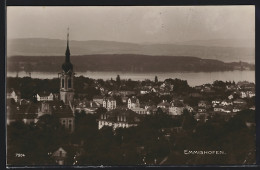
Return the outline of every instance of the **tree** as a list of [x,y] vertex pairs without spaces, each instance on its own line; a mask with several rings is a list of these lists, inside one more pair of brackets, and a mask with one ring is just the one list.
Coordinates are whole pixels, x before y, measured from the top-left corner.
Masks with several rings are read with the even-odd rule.
[[120,78],[120,75],[117,75],[116,80],[116,81],[119,85],[121,80]]
[[158,78],[159,77],[155,76],[155,83],[158,83]]
[[190,113],[185,109],[183,112],[183,117],[182,128],[185,130],[193,130],[196,126],[196,121],[191,113]]

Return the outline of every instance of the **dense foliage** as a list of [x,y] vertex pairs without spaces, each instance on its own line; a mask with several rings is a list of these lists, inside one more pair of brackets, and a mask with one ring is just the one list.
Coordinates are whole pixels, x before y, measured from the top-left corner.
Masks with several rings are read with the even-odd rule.
[[[26,125],[21,122],[16,122],[11,124],[7,127],[8,159],[8,164],[17,165],[34,165],[55,164],[51,158],[47,153],[66,143],[83,143],[83,147],[85,151],[78,159],[78,165],[130,165],[159,164],[163,159],[165,164],[171,165],[182,164],[251,164],[255,162],[255,128],[246,126],[246,122],[254,122],[254,116],[255,112],[250,110],[246,110],[239,113],[228,121],[221,120],[217,115],[205,123],[198,123],[194,120],[192,115],[187,112],[180,116],[173,118],[159,110],[155,115],[150,115],[143,118],[139,126],[125,129],[120,128],[115,130],[109,127],[105,127],[100,130],[97,129],[97,122],[98,114],[90,115],[83,112],[76,114],[76,128],[74,133],[69,134],[57,124],[55,117],[45,115],[34,125]],[[226,154],[214,155],[185,155],[183,150],[224,151]],[[171,132],[168,137],[165,130],[181,126],[184,128],[181,132]],[[24,153],[26,156],[22,158],[15,157],[15,153]],[[99,114],[105,112],[105,110],[99,110]]]

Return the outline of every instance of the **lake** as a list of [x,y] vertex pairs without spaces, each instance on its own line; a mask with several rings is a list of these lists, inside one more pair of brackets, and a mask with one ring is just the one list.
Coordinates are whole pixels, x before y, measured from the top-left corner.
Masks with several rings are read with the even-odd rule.
[[[212,83],[216,80],[229,81],[233,81],[237,82],[240,81],[244,81],[255,82],[255,71],[241,71],[238,70],[234,71],[212,72],[161,72],[147,73],[125,72],[89,72],[91,71],[83,72],[76,72],[76,76],[83,76],[95,79],[102,79],[107,80],[112,78],[115,80],[117,75],[120,75],[121,80],[122,79],[143,80],[147,79],[154,80],[155,76],[157,76],[159,81],[162,81],[168,78],[173,78],[171,79],[179,78],[177,79],[187,80],[188,84],[191,86],[195,86],[204,84],[208,83]],[[56,78],[58,77],[58,73],[36,72],[31,72],[31,77],[33,78],[48,79]],[[16,77],[16,72],[7,72],[7,77]],[[28,76],[28,73],[23,72],[19,72],[17,76],[22,77]]]

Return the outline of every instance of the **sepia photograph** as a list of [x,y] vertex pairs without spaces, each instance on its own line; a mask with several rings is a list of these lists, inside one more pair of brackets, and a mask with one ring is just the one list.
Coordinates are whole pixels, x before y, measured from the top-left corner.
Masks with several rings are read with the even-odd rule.
[[92,166],[96,167],[117,166],[172,166],[203,165],[256,165],[256,130],[255,107],[255,5],[228,5],[216,6],[207,6],[6,6],[6,167],[21,166]]

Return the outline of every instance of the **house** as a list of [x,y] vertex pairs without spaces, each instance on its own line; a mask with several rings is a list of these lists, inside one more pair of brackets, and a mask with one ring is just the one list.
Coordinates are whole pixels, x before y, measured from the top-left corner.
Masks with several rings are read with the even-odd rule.
[[138,107],[134,108],[131,109],[131,110],[138,114],[147,114],[147,113],[146,109],[140,107],[136,108]]
[[75,119],[72,111],[70,107],[66,105],[61,108],[57,108],[53,111],[53,115],[57,117],[58,117],[59,120],[62,126],[66,129],[71,133],[74,131],[75,127]]
[[99,107],[101,107],[102,102],[101,104],[95,101],[82,100],[80,101],[76,101],[74,105],[76,111],[80,112],[83,111],[87,114],[94,114]]
[[241,89],[247,90],[254,89],[255,88],[255,84],[253,83],[252,83],[245,81],[239,81],[237,84],[237,86]]
[[157,89],[153,87],[153,89],[152,87],[150,91],[154,93],[156,93],[158,90]]
[[63,101],[59,101],[57,100],[55,101],[48,101],[38,102],[36,106],[32,107],[31,112],[32,112],[37,109],[37,113],[38,117],[48,114],[52,115],[58,118],[62,126],[70,132],[73,132],[75,128],[74,113],[72,109],[69,105],[65,105]]
[[122,102],[125,103],[127,103],[128,99],[128,97],[124,96],[122,98]]
[[248,109],[252,110],[255,110],[255,106],[253,106]]
[[140,121],[139,114],[138,114],[133,111],[129,109],[122,109],[116,108],[118,109],[111,110],[104,114],[101,114],[100,119],[98,119],[98,129],[100,129],[105,126],[109,126],[113,128],[113,129],[122,128],[128,128],[133,126],[137,126]]
[[196,86],[194,87],[195,89],[200,91],[203,87],[204,86]]
[[17,102],[21,99],[21,95],[20,92],[13,90],[15,89],[9,89],[11,90],[6,90],[8,91],[6,96],[8,100],[9,99],[14,99],[15,102]]
[[189,110],[187,111],[189,112],[193,112],[194,110],[194,108],[188,105],[185,105],[185,109]]
[[133,96],[130,98],[128,98],[128,104],[127,105],[129,109],[138,108],[140,107],[139,99],[137,97]]
[[22,105],[26,105],[30,103],[30,101],[25,99],[21,99],[19,104]]
[[190,97],[194,97],[199,98],[203,96],[199,93],[190,93],[189,95]]
[[135,91],[119,90],[121,91],[112,91],[110,95],[124,96],[126,96],[135,95]]
[[246,92],[242,91],[240,93],[240,98],[246,98],[247,96]]
[[101,106],[103,103],[103,98],[105,97],[101,96],[94,96],[93,98],[93,102],[99,103]]
[[208,110],[204,107],[198,107],[198,113],[206,113],[207,111]]
[[233,108],[232,112],[236,113],[237,112],[241,111],[241,108],[236,106],[236,107]]
[[150,101],[143,103],[143,107],[147,110],[147,108],[152,107],[150,106],[155,106],[154,102]]
[[54,95],[52,93],[48,93],[44,92],[43,93],[39,93],[36,95],[37,101],[53,101],[54,99]]
[[140,90],[140,94],[146,94],[150,93],[150,88],[145,86],[146,87],[142,87]]
[[212,106],[215,107],[215,106],[220,104],[221,102],[221,100],[219,99],[215,99],[217,100],[212,100]]
[[251,91],[246,91],[246,96],[249,98],[251,98],[255,96],[255,91],[253,90]]
[[21,105],[20,105],[17,103],[11,102],[10,99],[7,99],[7,124],[9,124],[12,122],[18,121],[22,121],[26,124],[36,123],[38,120],[38,114],[37,116],[38,108],[38,104],[36,103],[28,103]]
[[169,101],[168,103],[167,100],[163,100],[162,102],[157,105],[157,108],[160,108],[169,109],[170,105]]
[[224,108],[223,110],[223,106],[218,105],[216,106],[215,106],[213,110],[215,111],[213,112],[223,112]]
[[234,85],[226,85],[226,90],[232,91],[237,89],[238,88]]
[[173,101],[170,103],[169,112],[170,115],[175,115],[173,116],[177,115],[181,115],[182,114],[185,107],[183,103],[184,102],[178,101],[180,100],[176,100],[174,101]]
[[53,101],[54,97],[52,93],[48,93],[44,92],[43,93],[39,93],[36,95],[37,101]]
[[85,153],[85,149],[84,151],[83,146],[84,142],[82,140],[80,144],[74,144],[62,145],[58,147],[59,148],[52,151],[47,153],[49,154],[56,164],[61,165],[77,165],[77,157],[78,157]]
[[57,164],[60,165],[64,165],[66,161],[67,157],[67,151],[62,148],[64,147],[60,147],[55,151],[53,152],[52,156]]
[[202,100],[198,102],[198,107],[207,108],[211,107],[210,106],[208,102],[203,100]]
[[201,90],[201,92],[208,93],[214,93],[216,91],[210,88],[205,88]]
[[233,106],[231,105],[218,105],[214,107],[213,111],[216,112],[231,113],[233,109]]
[[25,125],[26,124],[37,123],[38,119],[36,118],[38,117],[37,114],[36,114],[30,113],[32,114],[24,114],[20,115],[23,117],[21,118]]
[[247,104],[245,100],[241,99],[237,99],[233,101],[233,104],[236,105],[246,105]]
[[209,116],[207,113],[197,113],[194,115],[194,119],[198,121],[206,122],[208,120]]
[[229,106],[224,106],[222,112],[227,113],[231,113],[233,109],[233,106],[231,105],[227,105]]
[[107,110],[111,110],[116,108],[116,100],[112,97],[107,97],[109,98],[104,98],[103,101],[103,107],[107,109]]
[[171,94],[170,91],[164,90],[159,90],[158,92],[160,96],[169,95]]
[[228,99],[231,100],[235,97],[231,94],[231,95],[228,96]]
[[225,106],[233,105],[233,104],[232,100],[223,100],[220,104],[220,105]]
[[212,89],[212,85],[210,84],[204,84],[200,91],[201,92],[209,93],[214,92]]
[[157,111],[157,107],[154,105],[150,106],[148,106],[144,109],[146,109],[146,112],[149,116],[151,114],[155,114]]

